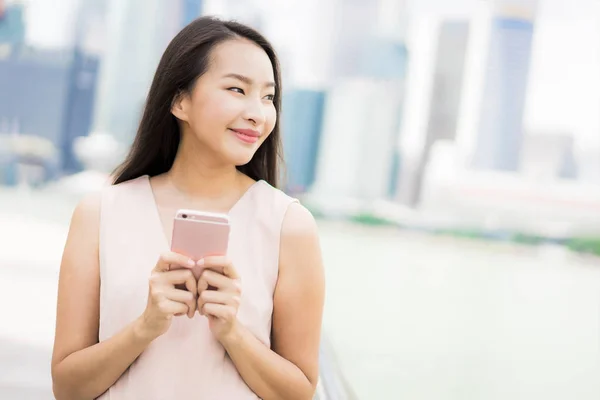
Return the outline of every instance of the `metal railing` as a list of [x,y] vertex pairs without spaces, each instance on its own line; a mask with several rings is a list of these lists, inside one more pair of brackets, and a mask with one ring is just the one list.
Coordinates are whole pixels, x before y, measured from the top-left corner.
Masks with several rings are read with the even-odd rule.
[[346,381],[339,366],[338,362],[331,344],[326,337],[322,338],[319,359],[319,365],[320,373],[314,400],[357,400],[356,396]]

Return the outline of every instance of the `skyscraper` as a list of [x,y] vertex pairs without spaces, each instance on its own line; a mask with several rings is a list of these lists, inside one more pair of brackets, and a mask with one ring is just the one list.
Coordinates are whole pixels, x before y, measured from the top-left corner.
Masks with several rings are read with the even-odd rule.
[[472,168],[511,171],[518,171],[523,137],[523,117],[529,74],[534,25],[533,21],[538,0],[495,0],[488,7],[486,15],[477,23],[473,34],[478,39],[472,41],[469,51],[468,71],[469,81],[467,97],[463,104],[459,138],[468,155],[468,163]]
[[315,180],[316,172],[317,158],[319,151],[319,144],[322,127],[325,96],[324,91],[307,88],[293,88],[283,93],[283,111],[281,127],[282,127],[286,166],[284,181],[286,190],[291,193],[304,193],[309,189]]
[[24,43],[25,35],[24,6],[21,4],[17,4],[7,7],[4,5],[3,0],[0,0],[0,44],[7,44],[13,46],[19,46]]
[[[469,20],[446,20],[437,25],[437,35],[431,38],[436,42],[433,57],[418,65],[413,66],[424,70],[419,73],[432,75],[431,86],[426,104],[419,117],[425,121],[408,127],[414,131],[407,134],[424,137],[415,148],[415,155],[412,159],[408,156],[405,163],[400,200],[410,205],[414,205],[419,202],[423,178],[428,164],[432,147],[437,140],[454,140],[456,136],[458,117],[463,85],[467,43],[469,38]],[[419,118],[418,115],[411,118]]]
[[61,147],[62,151],[62,168],[65,173],[77,172],[81,167],[74,153],[73,144],[77,137],[86,136],[90,133],[92,122],[100,62],[100,52],[101,44],[99,38],[101,33],[98,28],[105,16],[106,10],[104,2],[100,0],[87,0],[80,3],[75,21],[72,55],[72,61],[69,69],[63,126],[63,130]]
[[581,145],[576,150],[576,158],[579,164],[578,179],[583,182],[596,185],[600,185],[600,145]]
[[197,5],[200,13],[200,2],[168,2],[161,0],[110,0],[108,6],[107,30],[105,50],[100,71],[99,91],[94,121],[94,130],[112,134],[122,143],[129,144],[134,138],[149,87],[160,58],[169,41],[181,28],[184,22],[192,18],[192,6]]
[[[74,170],[77,166],[72,155],[71,144],[74,138],[88,133],[92,112],[98,59],[97,55],[88,53],[77,38],[74,46],[68,45],[58,48],[44,48],[38,44],[29,43],[25,46],[25,28],[22,5],[16,4],[9,7],[4,19],[0,20],[0,31],[4,32],[1,41],[10,48],[0,60],[0,88],[0,120],[5,119],[12,122],[12,131],[47,143],[56,150],[56,158],[35,161],[46,166],[46,178],[53,178],[60,169]],[[86,21],[82,12],[86,7],[82,5],[74,12],[79,28],[86,27]],[[84,29],[76,29],[78,38]]]
[[526,175],[541,180],[551,180],[559,178],[566,179],[576,179],[578,167],[575,158],[575,142],[572,134],[568,132],[556,131],[543,131],[531,133],[524,135],[522,157],[520,170]]
[[97,84],[97,79],[99,64],[99,59],[97,55],[87,53],[77,45],[73,52],[73,58],[69,70],[68,76],[67,91],[65,101],[65,110],[62,131],[61,150],[62,148],[62,168],[64,172],[69,173],[75,172],[79,170],[80,166],[75,156],[73,146],[74,140],[80,136],[87,136],[90,132],[93,115],[94,103]]
[[441,19],[437,17],[419,18],[411,29],[414,50],[410,59],[406,105],[400,140],[401,162],[401,173],[399,179],[399,190],[394,199],[411,207],[419,203],[424,182],[429,167],[432,148],[439,141],[454,141],[457,135],[457,129],[460,108],[463,98],[465,80],[469,78],[465,71],[467,46],[472,37],[470,20],[466,19]]
[[199,17],[202,13],[203,0],[181,0],[182,2],[181,23],[181,27],[184,27],[195,19]]
[[454,140],[456,136],[456,131],[464,72],[466,51],[469,34],[469,22],[465,20],[448,20],[442,22],[439,29],[431,101],[427,126],[426,152],[429,151],[431,144],[437,140],[443,139]]
[[311,192],[312,199],[326,208],[344,204],[370,202],[391,197],[395,193],[399,164],[397,146],[402,110],[406,69],[408,54],[404,39],[405,15],[402,2],[377,1],[371,2],[350,0],[340,2],[335,14],[337,18],[335,45],[335,53],[330,86],[326,96],[323,128],[319,148],[316,180]]

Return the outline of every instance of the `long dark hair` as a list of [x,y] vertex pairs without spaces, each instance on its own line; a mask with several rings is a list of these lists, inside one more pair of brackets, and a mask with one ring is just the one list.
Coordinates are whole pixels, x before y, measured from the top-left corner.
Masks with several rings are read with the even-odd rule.
[[249,163],[236,168],[254,180],[264,180],[277,188],[280,161],[282,161],[281,139],[279,126],[281,103],[281,80],[279,63],[273,47],[259,32],[245,25],[231,21],[224,21],[211,17],[201,17],[192,22],[174,37],[165,51],[159,63],[151,85],[137,133],[126,160],[114,171],[114,185],[145,175],[154,176],[168,171],[173,165],[180,141],[180,131],[176,117],[171,114],[171,108],[174,98],[182,93],[188,93],[192,90],[197,79],[207,71],[212,49],[221,42],[237,38],[245,38],[255,43],[265,51],[272,63],[276,86],[274,99],[277,121],[272,132],[259,148]]

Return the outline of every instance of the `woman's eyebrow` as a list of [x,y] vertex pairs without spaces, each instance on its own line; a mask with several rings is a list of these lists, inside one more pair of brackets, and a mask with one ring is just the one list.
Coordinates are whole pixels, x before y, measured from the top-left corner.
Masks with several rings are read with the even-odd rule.
[[[250,78],[240,74],[234,73],[229,73],[225,75],[224,74],[223,78],[233,78],[245,83],[249,85],[253,85],[253,80]],[[268,87],[275,87],[275,83],[273,82],[268,82],[263,86]]]

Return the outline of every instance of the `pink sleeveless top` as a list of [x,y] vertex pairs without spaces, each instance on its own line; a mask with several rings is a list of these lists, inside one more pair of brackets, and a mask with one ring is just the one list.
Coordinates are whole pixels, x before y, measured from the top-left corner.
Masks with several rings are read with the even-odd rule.
[[[102,197],[100,228],[100,277],[101,281],[99,341],[107,340],[142,314],[146,306],[148,290],[148,278],[160,254],[169,249],[148,177],[143,177],[105,188]],[[242,379],[225,350],[210,332],[206,318],[196,313],[193,319],[175,317],[169,330],[154,341],[150,345],[110,389],[98,398],[103,400],[230,399],[254,399],[258,398]],[[274,290],[278,275],[278,262],[281,225],[288,206],[295,200],[263,181],[257,181],[230,210],[231,226],[229,256],[240,274],[243,287],[238,319],[266,346],[270,346],[270,340]]]

